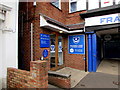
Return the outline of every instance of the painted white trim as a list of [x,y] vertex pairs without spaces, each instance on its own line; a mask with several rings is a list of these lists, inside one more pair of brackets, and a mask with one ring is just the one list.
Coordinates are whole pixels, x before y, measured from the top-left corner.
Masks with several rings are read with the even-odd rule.
[[0,20],[4,21],[5,19],[5,17],[4,12],[3,14],[1,9],[0,14]]
[[61,9],[61,0],[59,0],[59,9]]
[[72,33],[83,32],[85,30],[79,30],[69,31],[67,30],[54,25],[47,22],[46,21],[43,16],[40,16],[40,27],[45,27],[50,28],[55,31],[60,32],[58,31],[63,31],[65,33]]

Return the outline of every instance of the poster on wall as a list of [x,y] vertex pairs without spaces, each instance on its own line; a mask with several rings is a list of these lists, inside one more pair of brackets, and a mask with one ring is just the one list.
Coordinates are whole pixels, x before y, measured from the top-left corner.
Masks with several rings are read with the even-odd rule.
[[50,35],[46,34],[40,34],[40,48],[49,48],[50,46]]
[[85,54],[85,39],[84,35],[71,35],[73,36],[69,36],[68,38],[69,44],[68,42],[69,46],[68,44],[69,47],[69,51],[68,49],[70,55],[71,54]]

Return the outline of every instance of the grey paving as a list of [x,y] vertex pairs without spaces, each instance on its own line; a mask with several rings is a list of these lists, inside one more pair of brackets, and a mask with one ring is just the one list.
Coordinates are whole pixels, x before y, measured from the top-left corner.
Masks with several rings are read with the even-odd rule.
[[48,90],[63,90],[63,89],[53,85],[49,84],[48,85]]
[[83,78],[74,88],[118,88],[119,85],[117,84],[119,83],[118,80],[118,75],[107,74],[98,72],[92,72],[90,73]]
[[118,73],[120,69],[119,67],[120,65],[120,59],[105,59],[104,61],[103,59],[99,66],[97,70],[97,72],[99,72],[109,74],[118,75],[119,74],[120,76],[120,73]]

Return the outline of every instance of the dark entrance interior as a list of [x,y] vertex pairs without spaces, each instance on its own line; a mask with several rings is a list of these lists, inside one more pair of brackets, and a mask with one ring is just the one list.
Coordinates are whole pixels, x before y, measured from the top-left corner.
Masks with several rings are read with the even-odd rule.
[[99,31],[96,33],[100,36],[101,40],[101,45],[102,45],[101,49],[102,53],[102,57],[103,59],[120,58],[120,33],[118,32],[118,28],[114,28],[116,29],[111,29],[107,30]]
[[104,45],[103,49],[104,47],[104,58],[120,58],[120,34],[109,34],[108,39],[110,38],[110,40],[105,40],[107,36],[108,35],[104,35],[102,36],[104,40],[103,45]]

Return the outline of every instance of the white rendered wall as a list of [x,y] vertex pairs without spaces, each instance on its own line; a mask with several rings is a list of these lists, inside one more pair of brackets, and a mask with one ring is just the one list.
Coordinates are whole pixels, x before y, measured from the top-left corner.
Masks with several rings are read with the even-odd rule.
[[10,2],[6,2],[9,0],[4,0],[5,1],[1,0],[3,1],[0,0],[0,4],[1,3],[7,6],[12,8],[11,11],[7,11],[6,16],[5,27],[6,25],[7,29],[10,29],[14,31],[8,31],[0,30],[0,89],[2,88],[6,88],[6,81],[7,71],[7,67],[11,67],[18,68],[18,1],[16,0],[10,0],[8,1]]
[[2,87],[2,31],[0,31],[0,90]]

